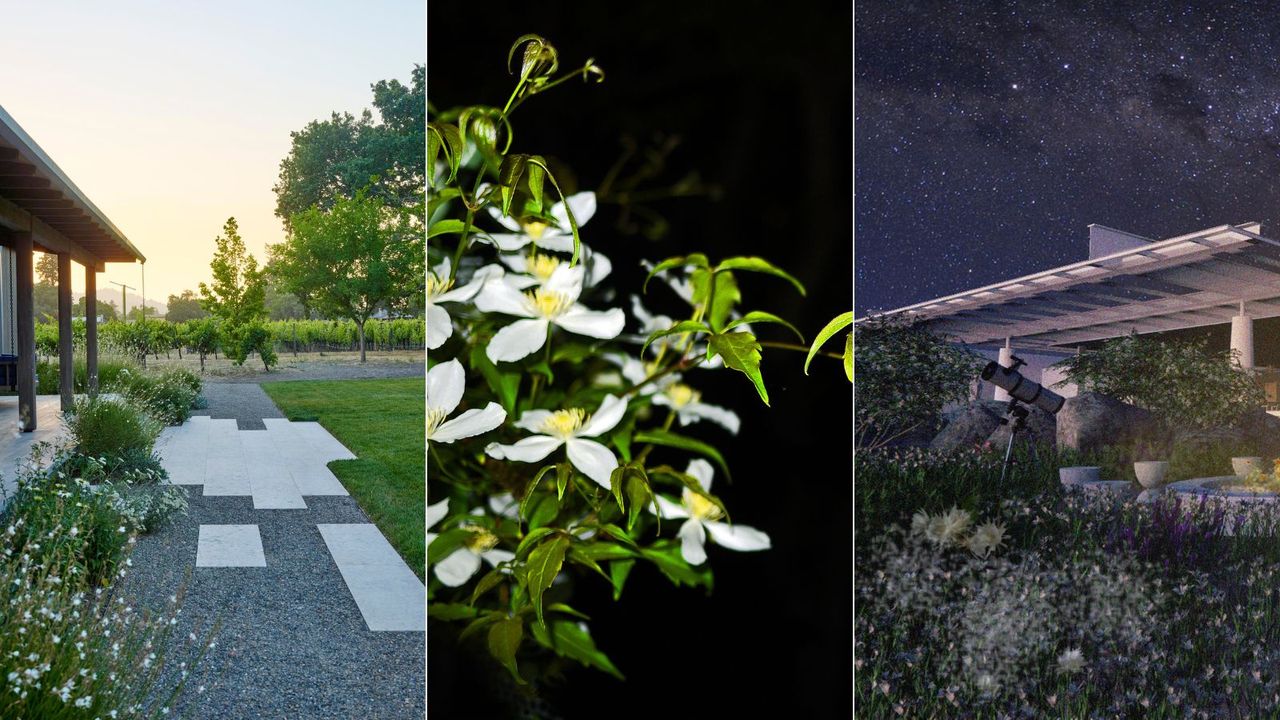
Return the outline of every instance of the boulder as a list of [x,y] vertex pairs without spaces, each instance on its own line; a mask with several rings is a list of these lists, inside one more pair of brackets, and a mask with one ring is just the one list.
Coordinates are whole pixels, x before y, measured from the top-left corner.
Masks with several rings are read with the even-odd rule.
[[[1057,422],[1054,415],[1038,407],[1032,406],[1029,410],[1025,425],[1019,433],[1019,442],[1041,445],[1050,449],[1055,448],[1057,443]],[[1012,430],[1010,425],[1000,425],[989,437],[987,441],[998,448],[1003,448],[1008,444],[1010,434]]]
[[1098,451],[1105,447],[1134,443],[1138,438],[1151,437],[1160,433],[1153,415],[1148,411],[1096,392],[1086,392],[1068,399],[1056,417],[1056,436],[1058,449],[1072,449],[1084,452]]
[[947,451],[979,445],[986,441],[999,426],[1007,403],[985,400],[976,400],[947,411],[944,416],[947,422],[942,431],[937,434],[929,444],[932,449]]

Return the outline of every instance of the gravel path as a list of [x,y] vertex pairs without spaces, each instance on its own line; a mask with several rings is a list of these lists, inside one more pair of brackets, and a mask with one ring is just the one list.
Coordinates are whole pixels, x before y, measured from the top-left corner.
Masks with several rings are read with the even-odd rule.
[[[190,512],[165,528],[138,541],[125,589],[145,606],[163,609],[170,595],[186,585],[179,637],[220,622],[216,647],[193,674],[179,709],[185,718],[229,720],[304,718],[308,720],[401,720],[424,717],[425,650],[422,632],[370,632],[317,528],[317,523],[366,523],[370,521],[352,498],[307,496],[305,510],[255,510],[250,497],[203,497],[199,486],[189,486]],[[260,530],[267,567],[194,569],[200,524],[257,524]],[[247,424],[282,415],[259,386],[240,383],[208,383],[204,390],[213,418],[236,418],[242,431]],[[192,690],[202,684],[206,690],[197,696]]]
[[268,373],[259,373],[248,376],[209,376],[205,378],[206,388],[215,385],[240,384],[255,384],[266,382],[301,380],[361,379],[378,378],[423,377],[425,373],[425,365],[401,362],[395,363],[370,363],[363,365],[344,363],[328,363],[311,361],[294,367],[280,367]]

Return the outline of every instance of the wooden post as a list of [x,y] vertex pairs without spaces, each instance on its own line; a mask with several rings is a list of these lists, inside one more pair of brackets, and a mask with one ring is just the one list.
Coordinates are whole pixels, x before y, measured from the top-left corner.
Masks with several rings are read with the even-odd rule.
[[59,383],[61,408],[64,412],[70,410],[74,403],[74,371],[71,286],[71,255],[60,252],[57,256],[58,278]]
[[34,324],[33,289],[33,241],[31,232],[21,231],[13,235],[16,258],[16,291],[17,363],[19,406],[18,428],[20,432],[31,432],[37,428],[36,396],[36,354]]
[[98,347],[96,285],[96,269],[90,265],[85,265],[86,347],[86,389],[90,397],[96,397],[98,392]]

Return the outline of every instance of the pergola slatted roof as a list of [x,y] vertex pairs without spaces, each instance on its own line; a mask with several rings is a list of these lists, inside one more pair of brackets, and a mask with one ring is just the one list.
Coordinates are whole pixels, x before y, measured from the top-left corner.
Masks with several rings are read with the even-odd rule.
[[972,345],[1000,345],[1009,337],[1018,348],[1067,348],[1077,344],[1139,332],[1154,332],[1230,322],[1244,301],[1252,317],[1280,317],[1280,242],[1263,236],[1259,224],[1223,225],[1142,245],[1049,270],[900,308],[885,314],[923,317],[933,329]]
[[0,229],[31,232],[36,246],[43,251],[68,254],[83,264],[101,270],[103,263],[145,261],[144,257],[119,229],[86,196],[6,112],[0,106]]

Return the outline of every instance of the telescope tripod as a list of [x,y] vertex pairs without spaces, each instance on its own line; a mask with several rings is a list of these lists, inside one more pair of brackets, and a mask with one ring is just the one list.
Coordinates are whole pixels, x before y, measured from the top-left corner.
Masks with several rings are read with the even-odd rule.
[[1001,425],[1010,425],[1011,431],[1003,462],[1000,483],[1001,488],[1004,484],[1008,470],[1013,463],[1012,458],[1012,451],[1018,432],[1025,428],[1029,410],[1016,398],[1011,398],[1004,416],[1001,420]]

